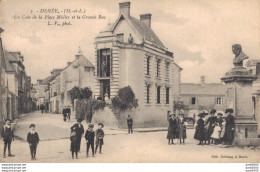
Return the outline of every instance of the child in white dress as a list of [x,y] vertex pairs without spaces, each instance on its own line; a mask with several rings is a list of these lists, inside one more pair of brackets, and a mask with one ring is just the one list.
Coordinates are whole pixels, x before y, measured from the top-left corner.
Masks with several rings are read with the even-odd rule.
[[219,143],[220,136],[221,128],[218,123],[215,123],[215,125],[213,133],[211,136],[212,140],[213,138],[216,145],[217,144]]

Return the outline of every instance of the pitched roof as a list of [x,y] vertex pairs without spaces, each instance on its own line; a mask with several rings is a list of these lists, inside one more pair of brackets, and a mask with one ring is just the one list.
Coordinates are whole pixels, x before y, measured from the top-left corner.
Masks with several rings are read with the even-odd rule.
[[181,94],[185,94],[198,95],[196,94],[205,95],[225,95],[226,90],[226,86],[221,83],[207,83],[203,85],[202,84],[188,83],[181,83]]
[[109,31],[113,32],[114,29],[118,23],[122,18],[124,18],[128,21],[130,22],[130,23],[133,27],[138,33],[144,41],[146,40],[154,43],[160,46],[165,48],[165,47],[161,41],[159,39],[150,27],[146,25],[143,21],[139,20],[134,17],[130,16],[128,16],[122,13],[116,21],[113,26],[113,27],[108,26],[106,29],[112,29]]

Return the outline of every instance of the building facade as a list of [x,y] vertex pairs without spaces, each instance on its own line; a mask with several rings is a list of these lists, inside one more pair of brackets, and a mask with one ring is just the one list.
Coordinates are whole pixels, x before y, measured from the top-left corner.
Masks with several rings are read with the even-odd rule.
[[68,106],[68,105],[72,107],[72,103],[71,98],[70,91],[73,87],[77,87],[82,88],[88,87],[93,91],[94,91],[95,75],[94,77],[95,68],[93,64],[83,55],[80,49],[78,53],[75,57],[74,61],[70,62],[68,62],[67,66],[65,68],[58,71],[53,71],[54,76],[50,79],[49,84],[49,91],[47,88],[46,92],[46,96],[48,96],[48,92],[49,92],[50,104],[50,112],[57,113],[61,113],[64,106]]
[[205,78],[203,75],[201,78],[201,82],[199,83],[181,83],[181,96],[180,100],[182,103],[182,107],[185,112],[186,116],[192,117],[196,116],[199,112],[204,110],[208,111],[212,109],[216,109],[219,112],[224,113],[224,112],[226,108],[226,88],[224,84],[220,83],[207,83],[205,82]]
[[95,58],[96,77],[95,84],[95,96],[99,96],[104,99],[106,93],[111,100],[115,96],[116,96],[119,89],[129,85],[133,90],[138,100],[139,107],[135,111],[133,115],[135,119],[135,126],[161,126],[167,124],[167,116],[173,112],[173,106],[174,98],[179,98],[178,94],[180,90],[179,85],[180,74],[181,68],[174,63],[173,53],[168,50],[159,39],[153,31],[151,27],[151,14],[146,14],[140,15],[140,20],[130,15],[130,2],[125,2],[123,3],[119,3],[119,15],[116,21],[112,24],[108,24],[107,28],[99,33],[95,40],[96,53]]

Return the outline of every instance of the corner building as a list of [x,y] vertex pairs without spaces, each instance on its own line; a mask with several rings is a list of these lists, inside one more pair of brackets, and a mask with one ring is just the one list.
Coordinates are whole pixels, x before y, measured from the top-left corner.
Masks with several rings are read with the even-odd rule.
[[174,62],[173,53],[169,51],[163,44],[152,30],[151,25],[151,14],[145,14],[141,15],[139,20],[130,15],[130,2],[125,2],[123,3],[119,3],[119,16],[113,24],[108,24],[105,30],[101,31],[95,39],[95,46],[96,50],[95,61],[95,73],[96,78],[95,83],[95,96],[99,96],[103,98],[106,93],[111,100],[115,95],[116,96],[119,89],[129,85],[133,90],[138,100],[139,107],[130,115],[134,118],[134,125],[137,127],[148,127],[163,126],[167,125],[167,116],[174,111],[173,106],[173,102],[179,100],[180,86],[180,73],[182,69]]

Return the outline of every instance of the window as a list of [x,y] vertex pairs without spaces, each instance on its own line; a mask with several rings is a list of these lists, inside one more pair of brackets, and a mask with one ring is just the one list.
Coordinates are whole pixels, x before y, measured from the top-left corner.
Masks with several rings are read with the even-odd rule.
[[112,71],[112,64],[111,49],[100,49],[102,50],[98,50],[97,55],[97,75],[100,77],[109,77],[113,74],[111,73]]
[[222,98],[220,97],[219,96],[216,100],[216,104],[219,105],[223,104],[222,103]]
[[146,61],[147,59],[146,66],[146,75],[150,75],[150,58],[152,57],[148,56],[147,55]]
[[169,104],[169,92],[170,88],[168,86],[166,89],[166,104]]
[[191,103],[192,105],[196,105],[196,97],[192,97],[191,99]]
[[161,60],[159,59],[157,59],[156,64],[156,77],[160,77],[160,66]]
[[166,62],[166,80],[169,80],[169,73],[170,63],[168,62]]
[[161,87],[159,86],[157,86],[157,104],[160,104],[160,91]]
[[124,34],[117,34],[117,40],[120,42],[124,42]]
[[150,85],[146,85],[146,103],[150,103]]
[[85,72],[90,72],[90,68],[89,67],[85,67]]

